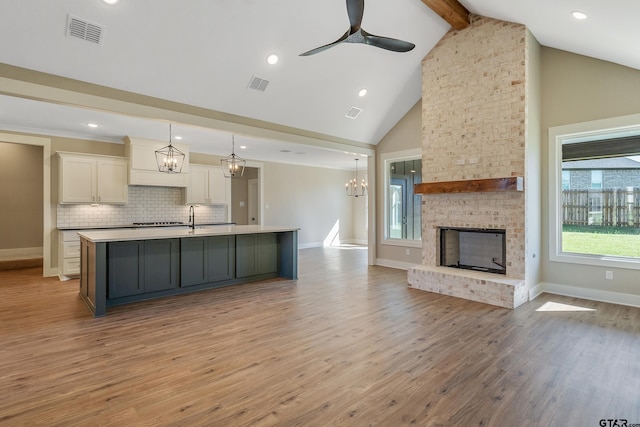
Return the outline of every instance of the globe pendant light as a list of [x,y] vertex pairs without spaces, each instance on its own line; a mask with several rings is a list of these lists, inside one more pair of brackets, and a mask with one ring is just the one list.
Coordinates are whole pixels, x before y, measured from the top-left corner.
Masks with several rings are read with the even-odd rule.
[[169,127],[169,145],[160,149],[155,151],[157,165],[160,172],[171,173],[180,173],[184,164],[185,154],[178,149],[172,146],[171,137],[171,132],[172,126],[170,122]]

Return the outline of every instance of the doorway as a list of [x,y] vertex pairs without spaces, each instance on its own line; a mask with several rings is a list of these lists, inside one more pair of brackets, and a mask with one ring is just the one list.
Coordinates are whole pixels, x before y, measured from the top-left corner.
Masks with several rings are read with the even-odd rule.
[[260,195],[260,174],[261,168],[258,166],[246,166],[242,177],[231,179],[231,213],[230,217],[232,222],[238,225],[254,225],[261,224]]

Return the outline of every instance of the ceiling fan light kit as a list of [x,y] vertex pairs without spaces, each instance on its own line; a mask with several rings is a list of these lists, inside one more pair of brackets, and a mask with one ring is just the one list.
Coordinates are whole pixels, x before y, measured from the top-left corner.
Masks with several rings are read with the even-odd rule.
[[380,36],[366,32],[361,26],[364,10],[364,0],[346,0],[347,12],[350,23],[350,29],[337,40],[333,42],[300,54],[299,56],[310,56],[324,51],[343,42],[348,43],[357,43],[369,45],[395,52],[408,52],[414,48],[415,44],[405,41],[388,37]]

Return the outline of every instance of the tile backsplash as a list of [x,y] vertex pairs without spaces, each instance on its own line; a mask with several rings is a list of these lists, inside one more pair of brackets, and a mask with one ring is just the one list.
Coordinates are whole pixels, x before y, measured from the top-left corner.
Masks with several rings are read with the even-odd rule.
[[[176,221],[188,223],[189,206],[183,204],[183,188],[140,186],[129,186],[128,201],[127,205],[57,205],[57,227],[61,228],[78,227],[90,227],[130,225],[134,222]],[[222,205],[215,206],[195,206],[196,223],[215,223],[227,221],[227,207]]]

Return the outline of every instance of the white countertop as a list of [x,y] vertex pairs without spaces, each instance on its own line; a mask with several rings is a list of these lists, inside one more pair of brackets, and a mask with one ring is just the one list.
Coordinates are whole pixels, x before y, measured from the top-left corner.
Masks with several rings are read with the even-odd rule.
[[186,229],[182,227],[175,228],[171,227],[148,228],[132,229],[107,229],[92,231],[83,231],[78,233],[79,236],[93,242],[129,241],[134,240],[146,240],[195,237],[244,234],[267,233],[296,231],[300,228],[292,227],[252,225],[229,225],[231,226],[218,225],[218,226],[207,228]]

